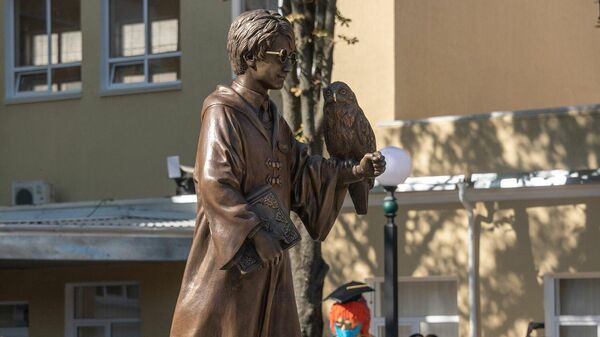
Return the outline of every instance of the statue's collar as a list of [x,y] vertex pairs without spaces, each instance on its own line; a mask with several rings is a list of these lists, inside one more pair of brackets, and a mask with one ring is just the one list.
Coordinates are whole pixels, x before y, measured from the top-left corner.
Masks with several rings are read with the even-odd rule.
[[264,103],[269,101],[269,96],[260,93],[248,88],[235,80],[231,83],[231,88],[244,98],[252,107],[256,111],[260,111],[261,107]]

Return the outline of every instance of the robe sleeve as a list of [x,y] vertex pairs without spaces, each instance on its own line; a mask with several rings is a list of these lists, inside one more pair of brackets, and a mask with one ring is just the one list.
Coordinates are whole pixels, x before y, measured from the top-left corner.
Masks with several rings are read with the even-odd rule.
[[239,130],[234,120],[230,108],[222,105],[213,105],[206,108],[202,116],[202,122],[197,151],[195,177],[197,184],[198,201],[202,203],[209,224],[211,239],[216,251],[216,262],[219,268],[226,269],[231,267],[232,261],[250,233],[254,233],[260,224],[260,220],[256,214],[252,212],[242,192],[240,179],[243,175],[245,165],[242,154],[242,147]]
[[339,181],[340,169],[330,161],[326,160],[321,156],[315,155],[309,155],[307,146],[297,141],[291,136],[291,147],[294,160],[292,167],[292,188],[291,209],[298,214],[311,237],[315,240],[323,241],[331,229],[343,204],[347,189],[347,185]]

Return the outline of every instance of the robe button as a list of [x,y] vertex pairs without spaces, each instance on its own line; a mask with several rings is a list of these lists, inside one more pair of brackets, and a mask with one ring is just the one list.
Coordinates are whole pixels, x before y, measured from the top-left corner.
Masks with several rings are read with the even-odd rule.
[[275,185],[280,185],[282,184],[282,180],[280,176],[267,176],[266,181],[269,184],[274,186]]
[[273,169],[275,169],[279,170],[281,167],[281,162],[277,160],[271,159],[267,159],[265,163],[266,167]]

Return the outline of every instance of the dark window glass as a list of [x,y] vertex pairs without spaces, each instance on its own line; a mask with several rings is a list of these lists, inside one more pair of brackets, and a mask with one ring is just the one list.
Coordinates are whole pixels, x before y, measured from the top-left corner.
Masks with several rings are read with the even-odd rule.
[[171,58],[165,58],[150,60],[149,63],[150,72],[149,81],[155,83],[175,81],[180,79],[180,57],[173,57]]
[[145,54],[145,36],[143,6],[143,0],[111,0],[109,5],[110,9],[109,28],[110,26],[110,57],[122,57],[140,55]]
[[0,305],[0,328],[14,328],[29,327],[28,304],[10,304],[6,305]]
[[26,91],[35,92],[40,92],[48,90],[47,79],[47,70],[32,72],[22,73],[17,73],[17,90],[20,92],[28,92]]
[[14,19],[15,27],[15,65],[18,67],[23,66],[44,65],[48,64],[48,41],[46,11],[46,0],[14,0],[14,9],[15,15]]
[[73,67],[54,69],[52,76],[52,91],[56,92],[71,91],[77,91],[81,89],[81,69],[78,65],[77,67]]
[[171,52],[180,50],[179,45],[179,1],[165,0],[148,0],[149,16],[150,25],[149,29],[150,33],[150,40],[151,50],[148,52],[154,54],[158,53]]
[[52,0],[51,5],[51,21],[52,43],[52,64],[60,63],[79,62],[82,60],[82,37],[80,25],[80,0]]

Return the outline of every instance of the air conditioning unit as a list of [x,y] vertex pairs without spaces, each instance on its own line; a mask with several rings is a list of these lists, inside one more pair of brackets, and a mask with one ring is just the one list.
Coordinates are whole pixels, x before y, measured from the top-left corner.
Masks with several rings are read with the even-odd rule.
[[46,204],[54,201],[53,190],[52,185],[42,181],[28,181],[24,182],[16,181],[12,183],[12,201],[13,206],[22,205],[37,205]]

